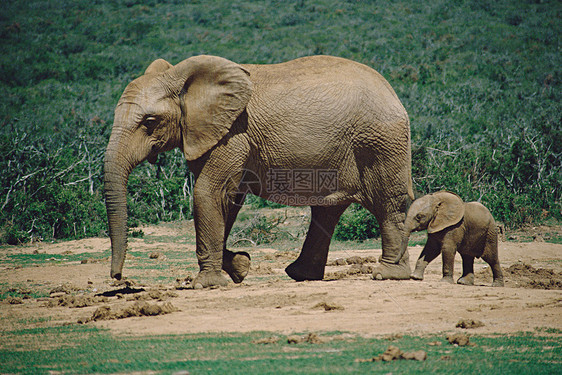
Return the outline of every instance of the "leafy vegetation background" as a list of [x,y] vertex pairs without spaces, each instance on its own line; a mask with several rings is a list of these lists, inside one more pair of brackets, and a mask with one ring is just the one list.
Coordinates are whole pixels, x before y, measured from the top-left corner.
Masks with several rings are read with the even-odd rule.
[[[561,52],[560,47],[562,6],[559,1],[489,0],[444,1],[285,1],[73,0],[3,0],[0,22],[0,242],[16,243],[36,239],[76,238],[98,235],[106,230],[103,196],[103,155],[111,130],[114,105],[128,82],[140,75],[155,58],[164,58],[174,64],[195,54],[216,54],[240,63],[276,63],[311,54],[327,54],[350,58],[373,67],[389,80],[409,113],[412,127],[414,184],[420,195],[445,188],[457,192],[466,200],[479,200],[490,208],[496,218],[511,227],[561,218],[562,144]],[[189,199],[192,182],[179,150],[160,158],[157,166],[143,165],[135,169],[129,180],[129,224],[186,218],[191,214]],[[370,219],[355,207],[341,223],[355,228],[353,233],[373,233],[365,226]],[[340,228],[343,238],[357,239]]]

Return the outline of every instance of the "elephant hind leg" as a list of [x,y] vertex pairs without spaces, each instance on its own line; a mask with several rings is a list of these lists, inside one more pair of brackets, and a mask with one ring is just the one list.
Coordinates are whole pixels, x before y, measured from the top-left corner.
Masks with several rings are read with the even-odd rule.
[[341,215],[349,204],[337,206],[311,206],[311,221],[309,229],[299,257],[285,269],[286,273],[293,279],[297,281],[312,280],[321,280],[324,276],[325,267],[327,260],[330,242],[335,228]]
[[489,264],[492,271],[493,276],[493,280],[492,287],[503,287],[504,283],[503,272],[502,272],[497,253],[497,242],[494,249],[496,250],[490,251],[486,251],[489,249],[486,249],[482,257],[485,262]]
[[[383,280],[387,279],[400,280],[410,279],[412,273],[409,262],[409,254],[407,249],[407,238],[404,231],[405,205],[399,204],[396,206],[403,207],[401,211],[390,212],[376,215],[377,220],[380,224],[382,243],[382,255],[380,259],[380,263],[375,269],[373,273],[374,280]],[[405,251],[397,263],[397,259],[403,246],[406,246]],[[370,213],[376,214],[374,210],[369,209]]]
[[222,268],[231,278],[236,283],[241,283],[248,274],[250,266],[250,255],[246,252],[233,252],[227,249],[226,248],[226,243],[231,230],[238,214],[244,202],[246,194],[244,193],[237,193],[232,200],[229,201],[227,209],[225,224],[224,243]]

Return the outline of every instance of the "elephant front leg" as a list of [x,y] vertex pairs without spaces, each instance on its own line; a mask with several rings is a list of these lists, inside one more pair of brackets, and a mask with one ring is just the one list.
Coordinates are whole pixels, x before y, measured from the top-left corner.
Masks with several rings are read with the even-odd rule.
[[407,249],[401,259],[396,264],[396,258],[399,256],[402,246],[408,246],[404,242],[408,240],[403,227],[404,214],[399,213],[395,213],[381,223],[382,251],[382,255],[380,259],[380,263],[375,269],[373,273],[373,278],[377,280],[383,280],[387,279],[400,280],[410,279],[411,274],[411,270],[409,262],[409,255]]
[[212,190],[202,189],[194,193],[194,221],[196,232],[196,253],[200,269],[198,274],[192,284],[194,288],[203,288],[215,286],[226,286],[228,282],[221,272],[223,264],[223,256],[225,227],[224,212],[220,198],[212,194]]
[[457,281],[458,284],[465,285],[474,285],[474,257],[469,255],[462,255],[461,253],[463,269],[463,274]]
[[453,277],[454,267],[454,259],[456,252],[456,246],[450,245],[446,246],[444,243],[442,250],[442,270],[443,276],[440,282],[454,283]]
[[311,223],[301,253],[297,259],[285,269],[286,273],[293,279],[297,281],[312,280],[322,280],[324,276],[325,267],[327,260],[330,242],[336,225],[341,215],[347,207],[347,204],[342,206],[328,206],[330,207],[315,206],[311,207]]
[[425,270],[428,264],[436,258],[439,254],[441,249],[440,248],[439,243],[433,236],[429,236],[425,246],[420,255],[416,263],[415,269],[411,276],[412,279],[417,280],[423,280]]

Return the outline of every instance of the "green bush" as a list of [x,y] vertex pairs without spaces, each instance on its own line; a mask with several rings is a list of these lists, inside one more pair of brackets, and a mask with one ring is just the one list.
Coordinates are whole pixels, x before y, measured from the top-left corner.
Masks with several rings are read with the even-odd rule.
[[345,241],[349,240],[356,241],[363,241],[370,238],[375,238],[380,236],[379,226],[378,223],[373,215],[361,206],[357,204],[352,204],[342,215],[335,229],[334,236],[335,239]]

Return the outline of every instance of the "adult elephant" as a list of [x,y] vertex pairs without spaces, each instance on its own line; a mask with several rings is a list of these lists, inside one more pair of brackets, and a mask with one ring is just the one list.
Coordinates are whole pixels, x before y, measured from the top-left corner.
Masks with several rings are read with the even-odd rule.
[[390,85],[378,72],[364,65],[337,57],[313,56],[273,65],[240,65],[220,57],[202,55],[189,58],[174,66],[161,59],[154,61],[141,76],[127,86],[116,107],[113,128],[105,156],[105,192],[112,251],[111,277],[121,279],[127,244],[126,184],[131,170],[145,159],[154,164],[159,153],[180,147],[196,180],[193,197],[197,255],[200,270],[192,285],[196,287],[225,285],[228,280],[220,273],[223,268],[235,282],[241,282],[249,270],[248,253],[234,253],[227,250],[225,243],[247,192],[291,205],[311,205],[311,224],[300,255],[285,271],[295,280],[318,280],[323,278],[331,236],[341,214],[353,202],[358,202],[374,214],[381,228],[383,255],[374,276],[379,279],[410,279],[410,273],[407,252],[403,257],[399,249],[405,238],[403,225],[408,197],[412,198],[410,131],[407,113]]

